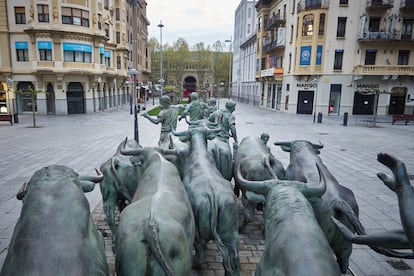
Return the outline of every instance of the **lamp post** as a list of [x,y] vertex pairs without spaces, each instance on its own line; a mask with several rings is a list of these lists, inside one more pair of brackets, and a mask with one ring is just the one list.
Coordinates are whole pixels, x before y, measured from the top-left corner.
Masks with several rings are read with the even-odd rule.
[[230,100],[231,96],[231,90],[230,92],[231,86],[231,76],[232,60],[231,50],[232,42],[232,38],[226,40],[223,42],[229,42],[229,62],[228,85],[228,97]]
[[133,85],[132,98],[134,105],[134,140],[139,144],[138,126],[137,111],[138,113],[137,106],[136,93],[137,93],[136,89],[137,61],[137,41],[136,20],[136,6],[137,0],[128,0],[128,2],[132,7],[132,38],[133,48],[132,52],[133,68],[127,73],[131,76],[133,76]]
[[163,76],[163,52],[162,35],[162,28],[165,26],[161,23],[163,22],[160,19],[160,24],[156,25],[160,28],[160,81],[161,87],[160,92],[160,96],[162,96],[163,92],[163,81],[164,83]]
[[218,97],[217,104],[219,110],[220,104],[220,93],[221,95],[224,90],[224,82],[221,82],[219,86],[218,93]]
[[[14,124],[19,122],[18,119],[17,111],[15,107],[15,98],[14,96],[12,100],[10,97],[10,90],[13,89],[13,81],[11,78],[7,78],[6,82],[7,84],[7,88],[8,96],[7,94],[8,100],[8,108],[10,116],[12,113],[13,115]],[[10,105],[9,104],[11,100],[12,105],[12,109],[10,109]]]

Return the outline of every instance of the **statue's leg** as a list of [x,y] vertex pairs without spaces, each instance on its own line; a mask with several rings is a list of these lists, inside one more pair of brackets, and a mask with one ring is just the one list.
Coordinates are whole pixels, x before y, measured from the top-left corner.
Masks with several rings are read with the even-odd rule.
[[108,183],[101,183],[101,190],[103,201],[103,209],[106,216],[107,223],[110,228],[112,235],[112,249],[114,253],[115,251],[116,237],[115,214],[115,208],[117,200],[117,195],[115,190],[113,187],[109,187],[109,185],[105,185]]

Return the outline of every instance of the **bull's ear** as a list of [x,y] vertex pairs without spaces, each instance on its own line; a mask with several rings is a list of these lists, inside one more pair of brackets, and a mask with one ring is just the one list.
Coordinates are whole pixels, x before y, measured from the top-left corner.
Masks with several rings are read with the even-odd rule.
[[281,149],[286,152],[291,152],[291,147],[286,145],[281,145]]
[[25,182],[19,190],[16,196],[17,199],[19,200],[23,200],[24,196],[26,195],[27,189],[27,182]]

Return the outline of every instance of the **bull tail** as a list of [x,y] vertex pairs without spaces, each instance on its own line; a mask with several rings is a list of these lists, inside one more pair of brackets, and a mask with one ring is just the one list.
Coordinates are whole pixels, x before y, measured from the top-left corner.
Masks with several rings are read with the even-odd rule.
[[[334,203],[334,208],[335,212],[339,212],[345,215],[358,235],[368,235],[364,227],[355,213],[348,203],[346,201],[338,199]],[[371,249],[380,254],[390,257],[409,259],[414,259],[414,253],[410,252],[402,252],[386,248],[373,246],[369,246]]]
[[[218,248],[220,251],[223,257],[224,258],[229,255],[227,246],[224,243],[217,231],[218,210],[218,205],[215,188],[211,186],[212,192],[208,194],[210,194],[209,199],[211,207],[211,223],[210,221],[211,232]],[[228,260],[227,262],[223,263],[226,272],[230,272],[233,271],[232,266]]]
[[155,218],[150,214],[144,222],[143,225],[143,230],[144,238],[147,242],[149,246],[149,249],[154,255],[158,262],[161,267],[168,276],[174,276],[175,274],[173,270],[169,264],[162,251],[159,236],[159,226]]
[[117,191],[119,191],[130,203],[132,200],[132,198],[130,194],[125,185],[119,177],[116,168],[116,163],[115,165],[116,159],[117,158],[112,157],[111,160],[111,171],[114,176],[115,180],[114,183],[116,190]]

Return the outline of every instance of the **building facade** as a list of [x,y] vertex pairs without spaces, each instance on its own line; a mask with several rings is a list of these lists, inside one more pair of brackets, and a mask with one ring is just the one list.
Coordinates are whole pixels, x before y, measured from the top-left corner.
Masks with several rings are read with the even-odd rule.
[[[32,100],[25,92],[29,86],[46,93],[37,94],[34,104],[38,114],[65,114],[90,113],[111,108],[129,103],[131,84],[128,73],[133,68],[138,69],[137,80],[142,86],[148,81],[151,67],[148,46],[146,8],[145,0],[133,1],[139,11],[134,29],[132,25],[132,6],[125,0],[25,0],[5,1],[1,0],[0,9],[7,15],[0,20],[1,39],[0,66],[0,89],[6,89],[10,94],[9,100],[12,104],[9,109],[17,113],[32,111]],[[133,43],[137,43],[137,65],[132,64],[132,55]],[[134,42],[131,35],[135,29],[139,38]]]
[[[262,107],[298,114],[317,114],[342,115],[346,112],[350,114],[372,114],[376,112],[381,115],[394,114],[412,114],[414,110],[414,77],[413,34],[414,0],[374,0],[358,1],[336,0],[296,0],[292,1],[282,0],[259,0],[256,5],[257,16],[256,59],[256,81],[260,83],[260,102]],[[236,74],[233,78],[233,83],[237,81]],[[240,66],[234,62],[232,66]]]
[[256,10],[255,6],[258,1],[252,0],[242,0],[235,12],[235,24],[233,48],[232,87],[232,98],[242,102],[248,103],[259,104],[260,97],[259,88],[259,82],[256,81],[256,67],[255,69],[257,47],[256,46],[256,35],[257,23]]

